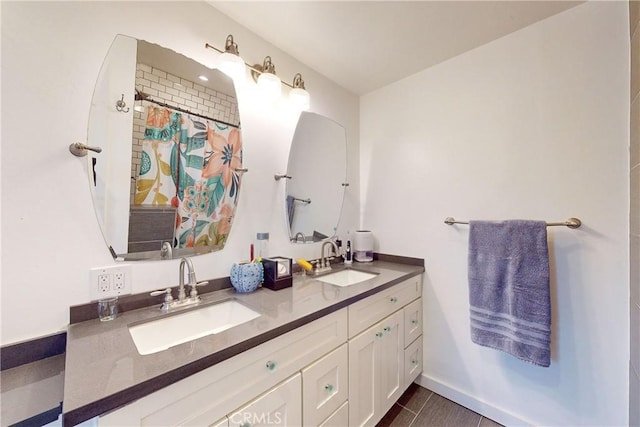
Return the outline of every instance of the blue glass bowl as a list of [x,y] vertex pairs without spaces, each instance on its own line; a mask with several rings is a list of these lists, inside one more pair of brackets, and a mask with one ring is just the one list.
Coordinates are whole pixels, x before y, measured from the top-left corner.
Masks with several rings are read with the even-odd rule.
[[254,262],[256,263],[237,264],[233,264],[230,274],[230,278],[232,285],[238,293],[246,293],[255,291],[263,281],[264,273],[262,262]]

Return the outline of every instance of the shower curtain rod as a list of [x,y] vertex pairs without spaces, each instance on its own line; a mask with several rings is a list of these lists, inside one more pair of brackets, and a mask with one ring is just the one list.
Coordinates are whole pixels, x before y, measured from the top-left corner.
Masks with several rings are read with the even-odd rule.
[[[571,217],[565,221],[559,222],[547,222],[546,225],[549,226],[566,226],[570,228],[575,229],[580,227],[582,223],[580,219]],[[469,224],[469,221],[458,221],[451,217],[447,217],[444,221],[447,225],[460,224]]]
[[219,123],[236,128],[240,129],[240,124],[236,125],[220,120],[189,111],[166,103],[154,100],[150,98],[144,94],[136,90],[136,95],[135,100],[147,101],[166,108],[177,111],[196,116],[201,118]]

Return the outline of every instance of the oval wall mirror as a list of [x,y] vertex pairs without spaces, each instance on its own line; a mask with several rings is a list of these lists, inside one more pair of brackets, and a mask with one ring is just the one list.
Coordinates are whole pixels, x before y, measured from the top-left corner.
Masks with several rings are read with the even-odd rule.
[[232,80],[217,70],[212,70],[178,53],[154,44],[118,34],[110,48],[99,75],[92,101],[89,122],[88,145],[102,147],[102,152],[89,155],[89,174],[95,210],[106,242],[115,258],[125,260],[167,259],[200,254],[223,249],[229,233],[237,204],[242,174],[242,143],[236,95]]
[[340,124],[326,117],[310,112],[302,112],[297,125],[292,142],[288,161],[286,191],[286,216],[289,226],[291,241],[295,243],[305,243],[322,241],[335,235],[341,213],[345,190],[347,163],[346,131]]

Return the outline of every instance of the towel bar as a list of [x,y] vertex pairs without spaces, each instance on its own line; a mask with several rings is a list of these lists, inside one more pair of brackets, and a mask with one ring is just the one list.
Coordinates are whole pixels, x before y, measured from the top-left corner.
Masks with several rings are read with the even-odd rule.
[[[570,228],[575,229],[580,227],[582,223],[580,219],[572,217],[565,221],[559,222],[547,222],[546,226],[566,226]],[[458,224],[469,224],[469,221],[458,221],[451,217],[447,217],[443,222],[449,225]]]

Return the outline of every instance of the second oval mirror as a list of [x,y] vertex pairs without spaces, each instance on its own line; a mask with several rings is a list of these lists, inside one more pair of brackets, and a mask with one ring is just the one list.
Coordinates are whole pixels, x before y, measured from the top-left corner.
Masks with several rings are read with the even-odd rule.
[[289,226],[291,241],[295,243],[317,242],[335,235],[341,212],[346,184],[347,158],[345,129],[337,122],[315,113],[302,112],[295,131],[288,160],[286,191],[286,216]]

